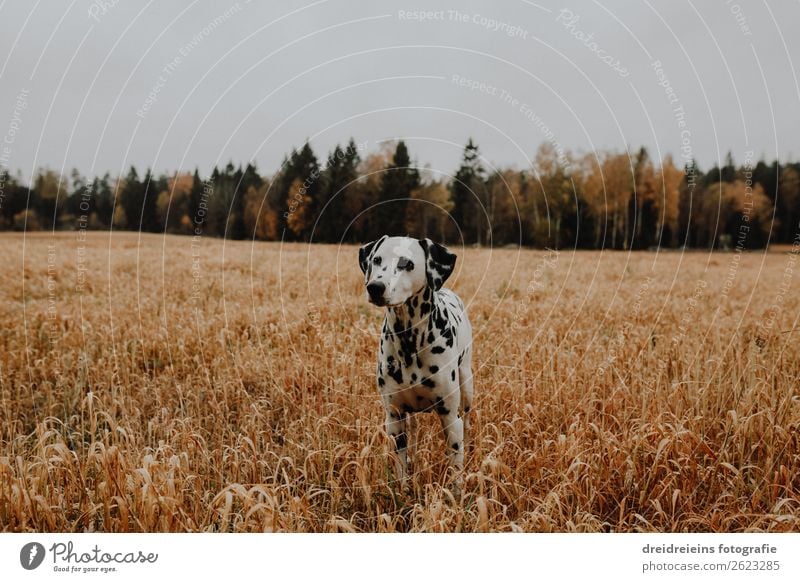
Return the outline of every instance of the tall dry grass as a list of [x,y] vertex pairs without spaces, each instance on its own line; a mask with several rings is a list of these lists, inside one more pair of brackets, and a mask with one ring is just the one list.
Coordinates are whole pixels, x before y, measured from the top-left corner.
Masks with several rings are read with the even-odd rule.
[[796,256],[783,253],[707,254],[461,250],[453,287],[466,299],[475,331],[476,399],[463,498],[455,500],[444,483],[444,447],[436,417],[419,416],[412,491],[404,491],[391,482],[390,444],[382,430],[383,412],[373,383],[380,311],[365,304],[354,248],[202,240],[195,248],[190,237],[93,233],[83,242],[74,234],[0,235],[4,262],[0,298],[0,528],[13,531],[800,531],[800,333],[796,328],[800,305]]

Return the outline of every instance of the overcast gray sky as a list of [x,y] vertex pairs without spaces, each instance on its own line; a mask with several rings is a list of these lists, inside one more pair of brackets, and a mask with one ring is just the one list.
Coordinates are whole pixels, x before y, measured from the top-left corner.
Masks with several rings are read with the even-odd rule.
[[0,0],[0,130],[5,164],[29,177],[34,166],[66,171],[75,166],[87,174],[124,172],[131,164],[163,171],[209,169],[216,163],[256,161],[262,172],[274,172],[289,149],[309,139],[319,156],[352,136],[372,151],[384,140],[404,138],[417,162],[448,174],[456,169],[464,142],[472,135],[489,163],[524,168],[542,141],[576,151],[646,146],[653,156],[693,154],[705,170],[730,150],[740,163],[751,150],[756,158],[795,160],[800,156],[800,89],[795,68],[800,62],[800,3],[738,0],[680,1],[447,2],[425,1],[210,2]]

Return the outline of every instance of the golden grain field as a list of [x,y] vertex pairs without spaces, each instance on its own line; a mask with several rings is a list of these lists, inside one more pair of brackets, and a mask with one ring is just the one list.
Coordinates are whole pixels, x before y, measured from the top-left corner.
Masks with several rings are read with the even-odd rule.
[[0,234],[3,259],[0,304],[0,527],[5,531],[800,531],[800,271],[791,253],[646,253],[460,249],[457,273],[448,284],[464,297],[475,332],[476,397],[463,497],[455,499],[444,481],[444,447],[436,415],[419,415],[412,491],[394,485],[375,380],[375,353],[382,312],[364,301],[356,247],[242,242],[130,233]]

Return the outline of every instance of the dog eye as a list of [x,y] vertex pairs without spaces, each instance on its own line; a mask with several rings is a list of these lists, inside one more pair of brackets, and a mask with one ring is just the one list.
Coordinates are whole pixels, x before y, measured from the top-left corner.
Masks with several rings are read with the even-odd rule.
[[373,261],[375,265],[380,266],[382,262],[382,258],[380,256],[376,256]]
[[401,270],[405,270],[409,271],[413,270],[414,266],[413,262],[405,257],[399,259],[397,264],[397,268]]

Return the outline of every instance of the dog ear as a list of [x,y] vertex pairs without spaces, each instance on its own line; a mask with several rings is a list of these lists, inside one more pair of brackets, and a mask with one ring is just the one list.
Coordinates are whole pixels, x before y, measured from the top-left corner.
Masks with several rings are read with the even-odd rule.
[[426,238],[419,241],[425,253],[426,261],[426,276],[428,285],[435,290],[439,290],[452,273],[456,262],[456,255],[448,251],[447,248]]
[[377,239],[362,246],[359,250],[359,265],[363,273],[366,273],[373,250],[376,250],[385,239],[388,238],[386,234],[379,239]]

